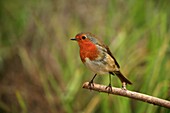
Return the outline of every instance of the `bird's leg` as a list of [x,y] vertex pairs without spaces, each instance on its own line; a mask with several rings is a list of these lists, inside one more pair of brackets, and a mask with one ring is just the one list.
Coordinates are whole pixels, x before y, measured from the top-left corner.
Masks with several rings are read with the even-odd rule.
[[109,85],[104,89],[108,89],[109,94],[111,92],[112,92],[111,80],[111,76],[109,72]]
[[127,83],[126,82],[122,82],[122,89],[125,90],[126,90],[126,85]]
[[93,87],[94,87],[93,81],[97,74],[98,73],[96,73],[91,80],[88,85],[90,88]]

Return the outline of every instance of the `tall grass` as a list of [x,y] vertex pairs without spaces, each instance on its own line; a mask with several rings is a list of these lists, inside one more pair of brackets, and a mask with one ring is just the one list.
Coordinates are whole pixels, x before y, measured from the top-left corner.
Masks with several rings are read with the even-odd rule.
[[[35,113],[39,112],[44,113],[66,113],[92,113],[90,112],[107,113],[163,113],[170,112],[170,110],[162,107],[152,105],[123,97],[109,95],[82,89],[82,84],[86,81],[91,80],[93,73],[88,70],[81,62],[79,56],[79,48],[77,43],[70,41],[70,38],[75,36],[79,32],[87,31],[91,32],[99,37],[107,44],[121,66],[121,71],[133,82],[133,86],[128,86],[129,90],[137,91],[165,99],[170,100],[170,28],[170,9],[168,0],[161,1],[147,0],[140,1],[132,0],[119,0],[105,1],[101,0],[91,1],[89,0],[85,1],[77,0],[75,1],[67,0],[33,1],[35,0],[25,1],[19,0],[11,1],[7,0],[0,2],[0,61],[0,112],[9,113],[16,113],[20,112],[27,113]],[[108,75],[104,76],[97,76],[95,82],[102,84],[108,85]],[[121,87],[121,84],[117,77],[112,77],[112,85],[116,87]]]

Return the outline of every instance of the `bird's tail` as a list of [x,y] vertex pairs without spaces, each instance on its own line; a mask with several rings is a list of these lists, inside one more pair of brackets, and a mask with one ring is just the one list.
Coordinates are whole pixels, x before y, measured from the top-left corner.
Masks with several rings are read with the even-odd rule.
[[127,84],[133,84],[124,76],[123,75],[120,71],[116,71],[112,72],[109,72],[114,75],[115,74],[118,76],[122,83],[125,82]]

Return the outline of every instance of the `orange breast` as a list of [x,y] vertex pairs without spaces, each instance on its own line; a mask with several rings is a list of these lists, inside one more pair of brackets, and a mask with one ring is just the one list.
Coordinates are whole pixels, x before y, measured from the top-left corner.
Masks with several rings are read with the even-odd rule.
[[90,42],[85,42],[87,43],[79,43],[80,49],[80,56],[83,63],[85,62],[85,58],[89,58],[90,60],[94,60],[98,57],[99,51],[97,49],[96,45]]

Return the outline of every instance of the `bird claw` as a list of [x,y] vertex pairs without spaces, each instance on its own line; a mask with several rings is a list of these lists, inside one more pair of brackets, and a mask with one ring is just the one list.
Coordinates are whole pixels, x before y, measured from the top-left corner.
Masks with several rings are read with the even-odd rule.
[[122,85],[122,90],[127,90],[126,87],[126,82],[123,82]]
[[112,92],[112,87],[110,83],[105,89],[108,89],[108,94]]
[[93,81],[90,81],[88,85],[90,90],[91,89],[93,89],[91,88],[95,86],[94,85]]

